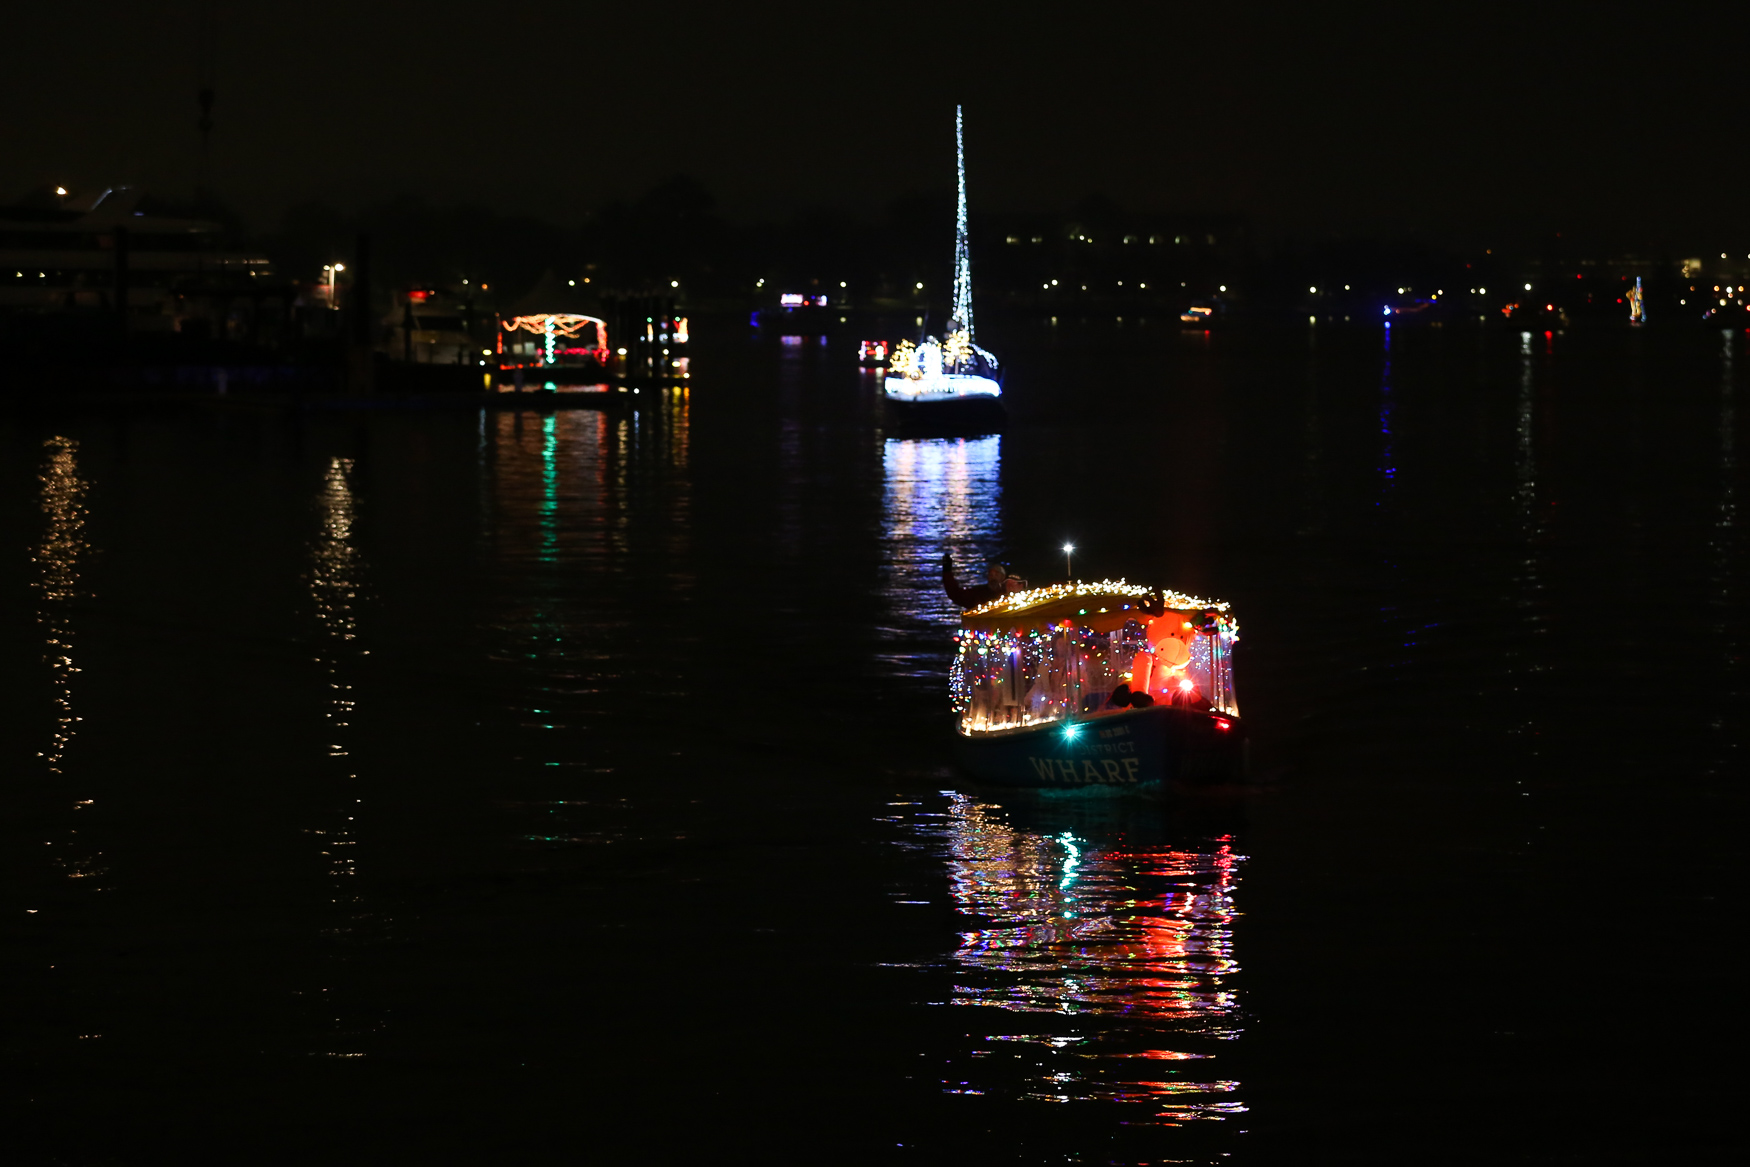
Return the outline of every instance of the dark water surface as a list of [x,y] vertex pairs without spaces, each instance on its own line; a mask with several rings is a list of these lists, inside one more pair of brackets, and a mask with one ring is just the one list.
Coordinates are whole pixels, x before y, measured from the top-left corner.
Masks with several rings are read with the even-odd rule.
[[[643,389],[636,412],[292,411],[248,407],[12,413],[0,426],[0,693],[3,697],[4,1128],[14,1161],[430,1162],[825,1161],[1089,1162],[1701,1162],[1734,1152],[1743,973],[1729,941],[1741,922],[1746,552],[1739,402],[1749,357],[1738,335],[1423,331],[1198,336],[1114,324],[982,338],[1009,357],[1015,423],[1004,436],[951,442],[894,439],[843,344],[763,345],[702,329],[690,392]],[[1124,576],[1233,600],[1242,625],[1236,675],[1265,786],[1241,799],[1026,799],[963,786],[948,765],[945,679],[952,613],[933,576],[944,547],[972,574],[992,554],[1039,582],[1059,576],[1068,538],[1083,576]]]

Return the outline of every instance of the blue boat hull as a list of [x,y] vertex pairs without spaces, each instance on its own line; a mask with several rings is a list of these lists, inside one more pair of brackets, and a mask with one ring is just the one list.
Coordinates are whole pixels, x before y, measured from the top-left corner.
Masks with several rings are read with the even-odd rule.
[[1199,786],[1241,781],[1245,777],[1245,728],[1237,717],[1159,705],[1021,729],[957,737],[958,761],[978,781],[994,785],[1047,789],[1126,788],[1142,790],[1174,786]]

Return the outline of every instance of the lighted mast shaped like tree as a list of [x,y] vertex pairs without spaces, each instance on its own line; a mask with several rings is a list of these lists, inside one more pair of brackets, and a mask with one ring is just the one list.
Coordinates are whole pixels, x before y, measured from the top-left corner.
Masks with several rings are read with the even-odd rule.
[[974,338],[968,233],[965,164],[964,159],[962,106],[956,106],[957,205],[954,290],[953,310],[948,332],[952,335],[963,333],[969,349]]
[[[974,338],[963,127],[963,107],[956,105],[957,204],[953,311],[941,348],[944,372],[987,375],[997,364],[995,357],[977,347]],[[985,370],[978,367],[981,363],[989,367]]]
[[[994,396],[1000,394],[996,356],[978,347],[974,341],[962,108],[956,105],[957,210],[953,307],[946,334],[941,341],[927,336],[917,345],[901,340],[890,357],[890,376],[933,385],[932,392],[945,392],[955,396],[973,395]],[[944,388],[941,380],[944,374],[986,384],[967,389],[966,382]]]

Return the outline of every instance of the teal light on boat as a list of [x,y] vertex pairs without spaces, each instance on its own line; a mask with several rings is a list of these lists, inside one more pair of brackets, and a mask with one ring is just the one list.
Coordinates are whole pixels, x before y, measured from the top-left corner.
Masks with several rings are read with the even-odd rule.
[[1066,724],[1063,730],[1063,736],[1067,739],[1074,739],[1077,735],[1081,727],[1079,723],[1073,723]]

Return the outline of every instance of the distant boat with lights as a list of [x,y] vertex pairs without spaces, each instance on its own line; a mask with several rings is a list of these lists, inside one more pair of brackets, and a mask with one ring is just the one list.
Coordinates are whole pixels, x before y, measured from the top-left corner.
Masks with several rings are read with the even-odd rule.
[[1060,584],[1017,592],[964,611],[950,676],[960,764],[977,780],[994,785],[1061,790],[1112,788],[1141,790],[1219,784],[1244,779],[1247,735],[1235,698],[1232,655],[1239,631],[1228,604],[1126,583],[1104,581]]
[[956,106],[957,200],[956,243],[953,312],[942,340],[926,335],[920,342],[900,341],[893,351],[883,385],[884,398],[890,413],[903,423],[938,425],[987,424],[1003,420],[1001,376],[997,358],[975,344],[970,274],[962,110]]

